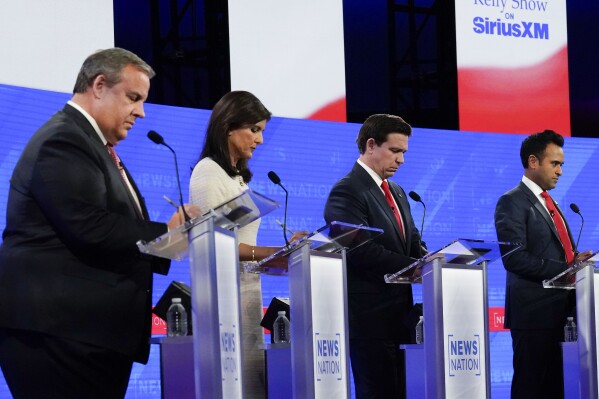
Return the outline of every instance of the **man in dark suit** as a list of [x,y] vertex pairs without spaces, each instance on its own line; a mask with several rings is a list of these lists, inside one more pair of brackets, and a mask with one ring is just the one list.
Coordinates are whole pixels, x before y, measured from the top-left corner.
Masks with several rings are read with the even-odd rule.
[[356,140],[360,154],[351,171],[332,188],[325,207],[324,216],[326,222],[338,221],[384,229],[384,233],[371,241],[349,253],[347,257],[347,271],[350,355],[357,398],[405,398],[405,368],[399,345],[410,342],[410,331],[406,321],[413,304],[411,285],[385,284],[384,275],[397,272],[424,255],[420,245],[420,236],[414,224],[405,192],[401,187],[387,179],[393,176],[403,163],[412,129],[404,120],[397,116],[378,114],[369,117],[362,126]]
[[522,243],[524,248],[506,257],[502,260],[507,271],[506,292],[505,327],[511,329],[514,355],[513,360],[514,374],[512,384],[512,399],[559,398],[564,396],[562,362],[560,343],[563,338],[563,329],[567,316],[573,314],[575,299],[573,291],[543,288],[542,281],[554,277],[583,256],[589,256],[590,252],[577,254],[572,237],[563,213],[547,192],[555,187],[562,171],[564,161],[563,138],[553,131],[547,130],[527,137],[522,143],[520,153],[524,174],[520,184],[499,198],[495,212],[495,222],[498,239],[505,242]]
[[[143,198],[112,147],[125,138],[137,119],[144,117],[143,104],[147,97],[153,70],[143,60],[126,50],[115,48],[97,52],[86,59],[78,75],[72,99],[33,135],[17,163],[10,181],[6,226],[0,251],[0,365],[13,396],[19,398],[117,398],[125,395],[133,361],[147,362],[151,322],[152,272],[167,273],[170,261],[140,254],[135,246],[138,240],[151,240],[182,223],[183,216],[180,209],[167,224],[149,221]],[[190,207],[189,214],[197,216],[198,208]]]

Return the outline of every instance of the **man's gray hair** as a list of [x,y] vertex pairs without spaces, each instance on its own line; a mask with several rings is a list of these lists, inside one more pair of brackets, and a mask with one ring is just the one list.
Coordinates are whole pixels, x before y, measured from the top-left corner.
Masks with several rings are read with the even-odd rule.
[[155,74],[154,70],[144,61],[135,54],[127,50],[120,48],[112,48],[110,49],[100,50],[89,56],[84,62],[79,72],[73,91],[73,93],[84,93],[90,87],[97,76],[104,75],[108,86],[111,87],[120,82],[122,70],[127,66],[131,65],[147,75],[151,79]]

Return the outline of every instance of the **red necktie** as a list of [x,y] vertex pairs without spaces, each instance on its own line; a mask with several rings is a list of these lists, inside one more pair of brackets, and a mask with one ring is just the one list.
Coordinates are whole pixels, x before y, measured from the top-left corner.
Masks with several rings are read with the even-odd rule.
[[136,212],[140,219],[144,219],[143,214],[137,201],[134,196],[135,195],[131,187],[123,166],[115,150],[111,144],[106,145],[107,150],[111,157],[113,162],[119,171],[127,193],[131,201]]
[[107,144],[107,149],[112,158],[113,162],[119,171],[121,175],[121,176],[127,187],[128,180],[125,173],[124,169],[116,152],[111,144]]
[[559,236],[561,242],[565,252],[567,263],[570,264],[574,259],[574,254],[573,247],[566,228],[564,221],[561,216],[556,207],[554,202],[550,196],[547,191],[543,191],[541,195],[545,200],[546,205],[553,220]]
[[401,237],[405,239],[405,234],[402,222],[398,210],[394,201],[387,182],[386,180],[383,180],[381,187],[383,190],[387,201],[392,210],[399,227],[401,233]]

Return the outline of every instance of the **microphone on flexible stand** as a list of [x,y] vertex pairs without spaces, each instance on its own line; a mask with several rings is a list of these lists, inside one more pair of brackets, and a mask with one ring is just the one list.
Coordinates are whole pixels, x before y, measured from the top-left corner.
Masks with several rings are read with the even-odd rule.
[[277,174],[273,171],[269,171],[268,174],[269,179],[275,184],[279,186],[284,190],[285,194],[284,220],[282,225],[285,242],[287,247],[291,246],[286,235],[287,226],[286,223],[287,214],[288,200],[288,192],[285,188],[281,183],[281,180]]
[[578,246],[580,238],[584,223],[584,219],[581,213],[579,208],[575,203],[571,203],[570,205],[570,209],[581,217],[581,225],[576,243],[574,250],[575,253],[578,253]]
[[182,193],[179,174],[178,167],[176,152],[165,142],[163,136],[152,130],[148,132],[147,137],[152,141],[157,144],[162,145],[166,147],[173,153],[174,157],[176,174],[178,186],[180,205],[186,222],[191,219],[187,213],[184,206]]
[[423,255],[425,255],[428,251],[422,244],[423,229],[426,212],[426,206],[424,202],[422,200],[419,194],[418,194],[414,191],[410,191],[409,193],[409,197],[416,202],[418,202],[422,204],[423,208],[423,213],[421,225],[420,236],[420,246],[422,252],[423,250]]

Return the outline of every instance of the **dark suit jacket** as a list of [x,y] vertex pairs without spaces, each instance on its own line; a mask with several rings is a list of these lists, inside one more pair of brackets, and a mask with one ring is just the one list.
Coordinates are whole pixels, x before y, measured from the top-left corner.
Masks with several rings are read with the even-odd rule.
[[166,273],[170,264],[167,260],[141,255],[135,246],[139,239],[148,241],[166,232],[167,225],[147,221],[147,211],[142,197],[136,189],[146,220],[141,219],[133,206],[117,168],[97,134],[84,116],[68,104],[37,131],[26,146],[14,170],[10,183],[7,213],[7,223],[0,252],[0,326],[42,332],[115,350],[141,362],[147,362],[151,321],[152,271]]
[[391,339],[409,343],[410,331],[405,321],[413,305],[411,285],[385,284],[384,275],[399,271],[421,257],[419,233],[414,224],[410,211],[410,207],[403,189],[393,182],[389,182],[390,189],[399,208],[403,219],[406,236],[405,242],[400,238],[398,225],[382,191],[363,167],[356,163],[348,175],[335,184],[330,193],[325,207],[324,216],[327,223],[338,221],[384,229],[384,233],[367,243],[350,252],[347,257],[348,308],[349,316],[350,338],[371,339]]
[[[524,248],[502,259],[507,272],[506,292],[505,327],[517,329],[535,329],[558,328],[564,325],[567,315],[574,309],[573,293],[565,290],[542,288],[542,281],[554,277],[567,267],[564,251],[554,224],[548,212],[527,186],[521,182],[518,186],[504,194],[498,201],[495,212],[495,222],[498,240],[523,244]],[[571,241],[574,242],[568,226],[566,222]]]

